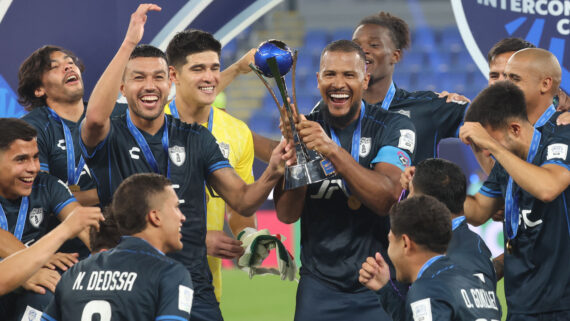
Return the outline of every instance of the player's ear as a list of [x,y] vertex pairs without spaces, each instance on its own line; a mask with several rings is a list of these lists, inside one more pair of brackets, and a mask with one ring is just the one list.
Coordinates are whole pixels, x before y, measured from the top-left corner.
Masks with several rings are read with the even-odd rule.
[[398,64],[402,57],[402,53],[401,49],[396,49],[392,51],[391,62],[393,64]]
[[403,249],[406,254],[411,250],[412,246],[412,241],[407,234],[403,234],[401,237],[402,239]]
[[160,214],[158,210],[150,210],[148,214],[147,215],[148,223],[152,226],[157,227],[161,225],[161,219]]
[[512,122],[509,124],[508,131],[509,133],[515,137],[519,137],[521,134],[522,125],[518,122]]
[[175,67],[173,66],[169,66],[169,73],[170,81],[175,83],[176,85],[177,83],[177,72]]
[[43,97],[45,95],[45,91],[43,87],[39,86],[41,87],[39,87],[34,91],[34,95],[38,98]]
[[552,91],[553,81],[552,77],[546,77],[542,79],[540,85],[540,90],[542,94],[548,93]]

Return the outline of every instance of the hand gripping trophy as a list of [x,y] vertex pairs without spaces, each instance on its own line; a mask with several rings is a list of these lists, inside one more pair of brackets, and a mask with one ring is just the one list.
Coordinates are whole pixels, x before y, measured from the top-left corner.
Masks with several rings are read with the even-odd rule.
[[280,112],[284,126],[289,125],[295,146],[297,164],[285,168],[285,190],[292,189],[324,180],[335,172],[334,167],[330,161],[315,151],[307,149],[300,139],[295,126],[293,115],[298,113],[294,113],[288,99],[287,89],[285,84],[284,77],[292,67],[293,105],[297,106],[296,102],[295,87],[295,68],[297,57],[297,50],[293,54],[290,48],[284,42],[277,40],[269,40],[259,45],[255,54],[255,66],[250,63],[250,67],[262,81],[272,96],[280,111],[282,106],[279,102],[272,88],[263,76],[270,78],[274,78],[280,93],[285,111],[284,113]]

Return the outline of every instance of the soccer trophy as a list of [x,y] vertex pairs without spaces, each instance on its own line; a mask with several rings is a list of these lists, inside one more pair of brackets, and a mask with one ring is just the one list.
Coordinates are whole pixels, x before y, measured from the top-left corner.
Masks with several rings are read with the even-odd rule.
[[[297,54],[297,50],[293,54],[290,48],[284,42],[277,40],[269,40],[259,45],[255,54],[255,66],[250,63],[250,67],[261,80],[269,91],[278,107],[282,120],[284,126],[289,126],[293,137],[293,141],[295,145],[297,165],[285,167],[285,190],[292,189],[324,180],[335,172],[334,168],[331,162],[318,153],[307,148],[300,139],[294,121],[292,108],[288,101],[288,95],[284,77],[292,68],[292,85],[293,93],[292,102],[296,107],[295,82],[295,69]],[[285,111],[285,117],[281,111],[281,106],[272,88],[263,76],[270,78],[274,78],[280,93]]]

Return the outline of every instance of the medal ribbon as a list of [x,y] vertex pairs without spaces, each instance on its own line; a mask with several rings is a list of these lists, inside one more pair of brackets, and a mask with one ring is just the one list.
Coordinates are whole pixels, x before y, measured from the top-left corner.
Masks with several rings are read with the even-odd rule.
[[452,219],[452,231],[454,230],[466,219],[465,216],[462,216]]
[[[357,125],[353,133],[351,150],[350,152],[353,159],[358,163],[359,161],[359,150],[361,135],[361,130],[362,120],[364,116],[365,112],[365,105],[363,101],[361,103],[360,114]],[[340,140],[334,129],[331,126],[331,138],[338,146],[342,147]],[[351,194],[348,186],[342,177],[343,185],[349,195]]]
[[381,108],[385,110],[388,110],[395,95],[396,90],[395,87],[394,82],[391,82],[391,84],[387,93],[381,105]]
[[[505,223],[508,239],[514,239],[517,235],[519,223],[518,189],[513,193],[513,187],[514,183],[512,177],[509,177],[506,193],[505,202]],[[533,160],[537,153],[541,137],[541,133],[536,129],[534,129],[532,140],[528,155],[526,160],[529,164]]]
[[418,279],[419,279],[428,267],[434,262],[444,256],[442,255],[437,255],[428,260],[422,267],[418,273],[417,278]]
[[[169,106],[171,113],[172,116],[177,119],[180,119],[175,102],[175,98],[170,102]],[[213,117],[214,109],[212,106],[210,112],[208,119],[208,125],[207,127],[210,132],[212,132],[213,124]]]
[[[20,241],[22,237],[28,210],[29,202],[28,197],[22,197],[16,225],[14,233],[15,237]],[[9,232],[9,228],[6,215],[1,205],[0,206],[0,227],[5,230]]]
[[[137,127],[133,123],[131,119],[129,110],[127,109],[127,115],[126,120],[128,129],[137,143],[141,149],[148,163],[153,169],[154,173],[162,174],[158,167],[158,164],[149,146],[144,137]],[[162,139],[162,143],[164,151],[167,156],[167,165],[166,176],[170,179],[170,163],[168,159],[169,136],[168,133],[168,118],[164,114],[164,126]]]
[[81,156],[77,167],[75,169],[75,158],[74,145],[71,132],[69,128],[61,117],[54,111],[48,107],[49,112],[53,118],[60,122],[63,128],[66,148],[67,160],[67,185],[74,185],[78,184],[81,173],[85,165],[85,159]]
[[556,111],[556,110],[554,107],[554,105],[550,105],[548,108],[541,116],[535,124],[534,127],[537,128],[543,126],[550,118]]

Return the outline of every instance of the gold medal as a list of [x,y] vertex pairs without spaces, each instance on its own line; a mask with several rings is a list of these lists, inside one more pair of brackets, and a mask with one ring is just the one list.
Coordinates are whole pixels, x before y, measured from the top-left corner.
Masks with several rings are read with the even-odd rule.
[[69,187],[69,188],[72,193],[79,192],[80,190],[80,189],[79,185],[75,184],[67,186]]
[[349,208],[353,210],[356,210],[360,208],[361,207],[361,203],[356,196],[352,195],[348,197],[347,203]]
[[512,240],[508,240],[506,244],[506,249],[508,254],[512,254],[513,253],[513,249]]

